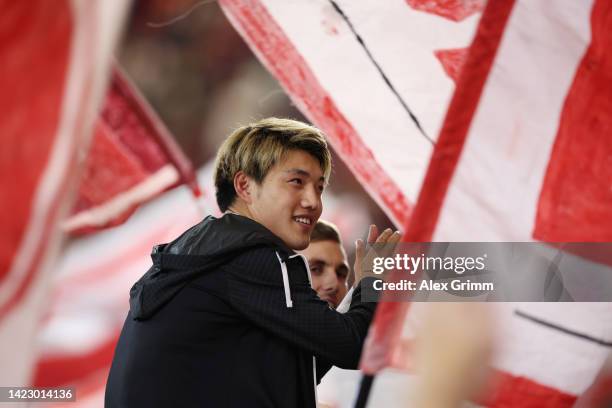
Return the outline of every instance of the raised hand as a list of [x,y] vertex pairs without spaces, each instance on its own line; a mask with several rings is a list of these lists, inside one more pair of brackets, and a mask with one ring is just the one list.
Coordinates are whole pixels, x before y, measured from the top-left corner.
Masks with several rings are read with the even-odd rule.
[[355,277],[353,287],[364,277],[371,276],[381,277],[372,272],[372,264],[375,257],[381,257],[390,256],[395,252],[395,248],[401,239],[402,235],[399,231],[394,231],[389,228],[385,230],[380,234],[376,225],[372,224],[369,228],[367,240],[368,248],[362,239],[357,240],[355,244],[356,245],[354,269],[354,273]]

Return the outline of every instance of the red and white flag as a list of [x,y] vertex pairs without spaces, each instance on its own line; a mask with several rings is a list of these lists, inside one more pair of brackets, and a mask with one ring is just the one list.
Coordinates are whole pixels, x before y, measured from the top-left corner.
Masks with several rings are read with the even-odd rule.
[[318,0],[306,1],[262,0],[219,0],[220,5],[230,21],[261,61],[276,78],[301,112],[326,133],[332,146],[367,191],[397,226],[405,225],[410,216],[423,180],[432,149],[454,88],[454,84],[484,4],[484,0],[359,0]]
[[[604,0],[551,2],[527,0],[490,1],[485,10],[439,136],[407,233],[407,240],[413,242],[442,241],[542,241],[546,242],[581,241],[612,241],[612,136],[612,3]],[[610,351],[612,343],[612,305],[608,303],[520,303],[501,305],[498,318],[501,342],[494,365],[502,379],[486,406],[570,406],[592,383]],[[399,365],[404,362],[399,341],[405,320],[416,319],[417,305],[385,303],[379,307],[362,363],[365,371],[373,373],[388,365]]]
[[4,91],[0,103],[0,134],[3,138],[0,165],[0,196],[2,200],[0,246],[0,354],[0,384],[14,386],[29,385],[35,358],[35,334],[41,312],[44,308],[52,265],[64,235],[59,227],[70,208],[79,173],[78,159],[88,148],[94,123],[106,88],[112,53],[125,18],[129,2],[93,0],[71,0],[18,2],[5,0],[0,2],[2,21],[0,40],[0,88]]
[[80,181],[79,192],[70,217],[64,223],[63,227],[74,234],[82,234],[117,225],[125,221],[136,209],[142,203],[181,183],[187,184],[197,198],[200,194],[193,167],[168,130],[147,102],[119,68],[115,65],[101,113],[96,123],[93,140],[88,153],[84,171]]

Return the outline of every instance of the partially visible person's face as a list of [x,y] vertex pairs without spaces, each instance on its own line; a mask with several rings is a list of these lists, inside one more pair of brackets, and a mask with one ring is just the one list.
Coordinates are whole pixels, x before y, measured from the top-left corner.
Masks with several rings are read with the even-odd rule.
[[252,200],[248,207],[252,218],[267,228],[278,237],[291,249],[300,250],[308,246],[311,233],[322,212],[322,205],[321,196],[325,185],[323,173],[318,161],[312,155],[300,150],[295,150],[287,153],[284,160],[272,167],[260,185],[253,183]]
[[322,300],[326,301],[335,308],[337,307],[347,293],[347,287],[346,283],[349,270],[349,266],[345,250],[340,244],[332,240],[325,240],[323,241],[311,242],[307,248],[301,252],[308,260],[312,278],[312,286]]

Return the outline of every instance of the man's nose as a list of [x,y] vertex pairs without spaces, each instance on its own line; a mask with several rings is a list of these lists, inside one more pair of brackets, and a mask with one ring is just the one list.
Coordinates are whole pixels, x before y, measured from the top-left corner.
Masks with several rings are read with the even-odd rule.
[[321,206],[321,199],[320,195],[315,186],[309,186],[303,190],[303,194],[301,199],[301,203],[302,207],[307,208],[314,210],[318,210]]
[[333,290],[334,294],[338,289],[338,280],[335,271],[331,270],[326,270],[324,276],[324,281],[322,286],[325,291],[328,292],[332,292]]

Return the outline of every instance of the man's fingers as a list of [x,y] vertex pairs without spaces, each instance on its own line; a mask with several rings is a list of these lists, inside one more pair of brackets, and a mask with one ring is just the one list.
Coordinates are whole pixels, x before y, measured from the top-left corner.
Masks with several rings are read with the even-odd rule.
[[393,233],[393,231],[389,228],[387,228],[379,235],[375,242],[377,244],[382,244],[386,243],[386,242]]
[[371,224],[369,228],[367,240],[368,243],[374,243],[378,237],[379,234],[377,226],[375,224]]
[[395,231],[390,235],[386,241],[386,242],[381,243],[385,245],[381,247],[382,250],[380,254],[382,256],[390,256],[394,254],[396,250],[397,246],[401,239],[402,235],[399,231]]
[[385,229],[382,233],[378,234],[378,230],[375,225],[371,225],[369,229],[368,237],[367,241],[368,249],[362,240],[358,240],[356,243],[356,248],[355,269],[359,268],[360,270],[365,267],[366,271],[371,271],[371,266],[373,262],[374,258],[382,256],[390,256],[395,250],[398,243],[401,239],[402,235],[399,231],[394,231],[390,228]]
[[365,246],[363,240],[359,239],[355,242],[355,252],[356,260],[360,262],[363,258],[365,254]]
[[399,231],[395,231],[392,235],[387,241],[387,245],[391,251],[391,252],[395,252],[398,244],[401,241],[402,235]]
[[399,231],[395,231],[389,238],[387,242],[387,243],[392,245],[394,246],[398,244],[402,237],[402,233]]
[[[371,258],[378,256],[376,253],[380,250],[385,248],[387,241],[393,236],[393,232],[390,228],[386,228],[381,234],[377,236],[375,242],[368,241],[369,246],[374,244],[375,246],[371,246],[369,251],[364,255],[368,258],[365,262],[371,262]],[[375,225],[370,226],[370,232],[374,231]],[[373,234],[369,234],[370,238]]]

